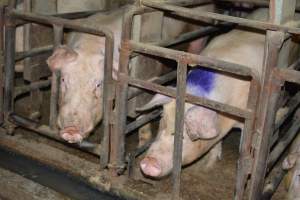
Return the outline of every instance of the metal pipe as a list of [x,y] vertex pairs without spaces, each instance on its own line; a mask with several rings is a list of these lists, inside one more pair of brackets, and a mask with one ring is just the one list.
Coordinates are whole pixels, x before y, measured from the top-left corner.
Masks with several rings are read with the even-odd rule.
[[275,73],[278,73],[277,77],[278,76],[283,80],[294,83],[300,84],[300,72],[295,70],[289,69],[282,69],[276,68],[275,71]]
[[[50,112],[49,123],[51,128],[53,129],[57,129],[57,124],[56,124],[58,113],[58,107],[59,89],[60,75],[59,71],[54,71],[56,72],[53,72],[51,83],[51,88],[50,107]],[[54,32],[54,47],[58,47],[62,42],[63,38],[63,26],[59,26],[55,25],[53,26]]]
[[42,80],[44,81],[39,81],[31,83],[30,85],[26,85],[20,86],[15,87],[14,92],[14,98],[15,98],[23,94],[30,92],[30,91],[38,89],[47,87],[51,85],[51,80]]
[[173,160],[172,181],[173,185],[172,194],[172,199],[179,200],[180,198],[181,169],[182,165],[182,157],[183,141],[184,117],[186,87],[187,67],[187,63],[185,63],[185,60],[178,60],[177,73],[177,80],[176,101],[176,105],[175,128],[174,143]]
[[131,51],[148,54],[173,60],[177,60],[185,57],[187,64],[195,64],[212,69],[219,71],[226,72],[234,75],[238,75],[247,78],[251,77],[256,80],[257,83],[259,83],[259,74],[255,71],[249,67],[233,63],[222,61],[217,59],[199,55],[188,53],[181,51],[159,47],[153,45],[141,43],[140,42],[128,41],[123,46],[129,47]]
[[[176,71],[171,71],[173,72],[170,72],[159,77],[155,77],[148,80],[146,81],[149,82],[150,82],[158,84],[164,84],[175,79],[176,77]],[[128,96],[128,100],[129,100],[143,93],[143,90],[141,89],[136,89],[132,90],[132,88],[129,88]]]
[[3,109],[4,93],[3,89],[4,77],[4,41],[4,23],[5,18],[4,14],[5,10],[4,7],[1,6],[0,9],[0,125],[4,122]]
[[[44,125],[40,125],[36,122],[30,119],[25,118],[19,115],[13,113],[9,115],[9,120],[18,125],[25,128],[41,134],[48,137],[65,143],[66,141],[62,139],[59,135],[57,131],[55,131],[48,126]],[[76,144],[71,145],[78,148],[79,148],[91,153],[99,156],[100,155],[99,150],[100,150],[100,146],[101,145],[92,143],[85,141],[80,142],[82,143]]]
[[162,111],[160,110],[157,110],[153,111],[147,114],[140,116],[138,119],[131,123],[127,125],[126,129],[125,134],[129,134],[131,132],[144,125],[157,118],[161,115]]
[[[251,118],[253,113],[253,112],[247,109],[242,109],[229,105],[225,104],[212,100],[203,97],[193,96],[195,95],[186,94],[185,99],[187,102],[198,105],[206,107],[220,112],[224,112],[237,117],[246,118]],[[123,82],[128,82],[132,86],[145,89],[159,93],[175,98],[176,97],[176,93],[175,89],[169,88],[156,84],[128,77],[122,74],[120,74],[119,79]]]
[[281,139],[279,142],[269,155],[267,168],[269,169],[272,168],[275,163],[283,152],[296,136],[297,135],[300,128],[300,110],[297,110],[294,118],[292,121],[292,125]]
[[53,45],[49,45],[47,46],[39,47],[30,49],[29,51],[17,52],[16,53],[15,61],[19,61],[28,57],[31,57],[36,56],[42,54],[51,52],[53,49]]
[[176,15],[183,17],[200,21],[204,19],[214,19],[216,20],[229,22],[237,24],[244,26],[262,30],[266,30],[281,31],[293,34],[300,34],[300,28],[290,27],[286,27],[288,26],[274,24],[272,23],[259,21],[225,15],[216,13],[208,12],[204,11],[195,13],[196,12],[191,12],[191,10],[190,9],[172,5],[168,4],[165,4],[153,1],[147,0],[141,0],[141,4],[145,6],[157,9],[171,12]]

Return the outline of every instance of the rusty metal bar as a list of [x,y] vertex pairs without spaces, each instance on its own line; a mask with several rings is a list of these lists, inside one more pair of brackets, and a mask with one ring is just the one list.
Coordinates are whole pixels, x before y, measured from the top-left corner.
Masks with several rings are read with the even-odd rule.
[[4,32],[5,14],[4,15],[5,10],[4,7],[1,6],[0,9],[0,125],[4,122],[3,109],[4,93],[3,89],[4,77],[4,40]]
[[200,21],[204,18],[205,19],[214,19],[216,20],[229,22],[237,24],[244,26],[262,30],[266,30],[281,31],[293,34],[300,34],[300,28],[290,27],[289,27],[282,25],[277,25],[272,23],[259,21],[236,17],[215,13],[202,11],[202,12],[195,13],[190,11],[190,9],[172,5],[168,4],[165,4],[153,1],[147,0],[143,0],[141,1],[142,5],[146,6],[160,10],[168,11],[179,16]]
[[264,177],[266,173],[266,165],[271,139],[270,139],[274,129],[273,125],[275,118],[276,110],[276,106],[277,100],[279,96],[282,82],[271,75],[272,71],[277,65],[279,50],[282,40],[282,34],[277,32],[269,31],[268,30],[266,39],[265,58],[263,66],[263,70],[262,85],[264,86],[261,91],[260,98],[260,103],[258,106],[257,124],[256,129],[261,138],[259,142],[259,146],[255,153],[255,158],[253,166],[250,189],[250,199],[255,200],[260,199],[264,183]]
[[258,72],[256,72],[249,67],[233,63],[222,61],[217,59],[199,55],[197,55],[176,50],[164,48],[138,42],[131,41],[127,41],[123,46],[129,47],[132,51],[156,56],[174,60],[177,60],[183,57],[187,58],[186,59],[188,64],[195,64],[212,69],[219,71],[226,72],[228,73],[245,77],[252,77],[258,83],[260,79],[259,78]]
[[283,152],[296,136],[297,135],[300,128],[300,110],[298,109],[292,121],[292,125],[281,139],[274,149],[272,151],[269,156],[268,161],[268,169],[272,168],[275,163]]
[[[175,79],[176,77],[176,71],[171,71],[173,72],[170,72],[166,74],[159,77],[155,77],[148,80],[146,81],[149,82],[160,84],[164,84]],[[143,90],[141,89],[130,90],[132,89],[130,87],[129,89],[128,96],[128,100],[129,100],[143,93]]]
[[[187,102],[198,105],[206,107],[220,112],[224,112],[229,114],[232,115],[243,118],[251,118],[253,113],[252,111],[248,110],[241,109],[236,107],[205,98],[192,95],[188,94],[186,94],[185,98]],[[151,83],[137,79],[128,77],[125,75],[121,74],[119,78],[121,79],[119,80],[126,82],[128,81],[131,86],[136,86],[134,87],[143,88],[149,90],[166,95],[172,97],[176,98],[176,90],[171,88],[167,88],[163,86],[157,84]]]
[[138,119],[131,123],[127,125],[126,129],[125,134],[129,134],[131,132],[144,125],[157,118],[161,115],[162,111],[158,110],[154,110],[156,111],[153,111],[147,114],[140,116]]
[[113,114],[113,103],[115,96],[115,92],[113,77],[112,78],[113,70],[113,56],[114,42],[114,38],[109,36],[106,36],[105,45],[105,54],[104,67],[104,71],[105,77],[104,75],[103,97],[103,104],[102,102],[103,107],[102,111],[103,111],[103,135],[101,143],[102,144],[100,160],[100,167],[103,168],[107,167],[109,160],[109,151],[110,153],[109,144],[110,144],[109,137],[111,130],[111,122],[110,124]]
[[180,198],[180,184],[181,180],[180,175],[181,177],[182,157],[183,143],[184,119],[183,121],[185,110],[185,101],[186,87],[187,67],[187,63],[185,63],[185,60],[178,60],[177,73],[177,78],[176,101],[176,108],[175,129],[174,142],[173,161],[172,180],[173,186],[172,199],[179,200]]
[[[56,140],[62,142],[66,143],[65,142],[62,138],[60,138],[58,133],[59,132],[55,131],[48,126],[44,125],[40,125],[36,122],[30,119],[25,118],[19,115],[13,113],[9,115],[9,120],[16,124],[25,128],[41,134],[48,137]],[[86,141],[83,141],[79,144],[73,144],[72,146],[79,148],[91,153],[99,156],[100,145],[98,144],[91,143]]]
[[6,14],[8,14],[6,11],[5,32],[5,53],[4,57],[5,61],[4,72],[5,70],[4,91],[4,96],[3,109],[5,116],[6,114],[5,118],[8,114],[13,111],[13,97],[14,77],[14,73],[15,59],[14,61],[15,53],[15,43],[16,27],[13,23],[11,18]]
[[53,45],[50,45],[41,47],[34,48],[30,49],[32,50],[20,52],[16,52],[16,55],[15,60],[18,61],[19,61],[28,57],[31,57],[36,56],[42,54],[51,52],[53,49]]
[[[51,128],[55,130],[56,128],[57,130],[57,124],[56,124],[58,113],[58,106],[59,90],[60,74],[58,71],[54,71],[56,72],[53,72],[51,83],[51,88],[50,107],[50,112],[49,123]],[[53,26],[54,34],[54,46],[57,47],[62,44],[63,38],[63,29],[64,27],[60,25],[60,26],[55,25]]]
[[19,86],[15,87],[14,92],[14,98],[15,98],[21,95],[29,92],[33,90],[40,89],[38,88],[43,88],[47,87],[51,85],[51,80],[41,80],[43,81],[38,81],[34,82],[29,85],[27,85]]

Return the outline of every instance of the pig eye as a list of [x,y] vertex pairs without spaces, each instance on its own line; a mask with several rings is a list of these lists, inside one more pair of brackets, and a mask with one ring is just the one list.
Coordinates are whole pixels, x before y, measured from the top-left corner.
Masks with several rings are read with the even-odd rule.
[[102,87],[102,82],[101,81],[96,83],[96,87],[98,88]]

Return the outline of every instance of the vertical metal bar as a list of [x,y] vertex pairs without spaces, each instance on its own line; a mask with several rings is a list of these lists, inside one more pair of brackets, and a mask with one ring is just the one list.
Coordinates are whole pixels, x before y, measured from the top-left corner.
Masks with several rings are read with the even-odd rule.
[[264,177],[266,173],[267,161],[269,150],[271,136],[273,132],[275,119],[276,107],[276,103],[278,98],[280,94],[280,90],[281,82],[274,79],[272,79],[271,72],[276,66],[278,58],[279,51],[282,41],[282,34],[277,32],[269,31],[268,30],[266,39],[265,58],[263,67],[263,72],[262,83],[263,87],[260,94],[260,99],[258,107],[258,113],[256,126],[257,132],[260,136],[259,146],[255,153],[255,157],[254,164],[252,172],[251,180],[250,193],[250,199],[255,200],[260,199],[262,193],[264,182]]
[[104,134],[102,140],[101,147],[100,164],[101,168],[105,168],[107,165],[109,161],[109,136],[111,128],[110,125],[110,120],[112,117],[113,113],[113,102],[115,93],[114,92],[114,84],[112,76],[113,68],[113,60],[114,40],[112,32],[110,35],[106,35],[105,46],[105,54],[104,73],[104,77],[103,98],[103,120]]
[[3,73],[4,67],[4,11],[5,11],[4,7],[1,6],[0,9],[0,125],[2,124],[4,120],[3,113],[3,85],[4,77]]
[[8,13],[9,11],[7,10],[5,18],[6,22],[5,27],[5,54],[4,58],[5,62],[4,71],[5,75],[4,86],[4,102],[3,109],[5,116],[6,117],[7,117],[9,113],[13,111],[13,96],[14,80],[15,52],[15,43],[16,27],[9,15]]
[[175,129],[174,142],[173,163],[173,167],[172,176],[173,186],[172,199],[179,200],[180,198],[181,167],[182,163],[182,156],[183,136],[185,105],[186,82],[187,70],[187,64],[181,60],[178,62],[177,73],[177,81],[176,102],[176,110]]
[[256,114],[256,107],[258,99],[258,94],[260,90],[258,82],[257,84],[253,78],[250,83],[250,87],[248,99],[247,108],[253,111],[253,115],[251,119],[246,119],[240,143],[240,153],[238,163],[236,179],[235,195],[234,199],[238,200],[239,199],[243,199],[243,197],[248,176],[251,171],[251,164],[252,160],[251,151],[252,137],[253,137]]
[[[59,87],[59,81],[60,75],[58,71],[57,71],[53,73],[51,83],[51,90],[50,109],[50,117],[49,122],[50,126],[52,129],[56,129],[57,127],[56,120],[57,122],[58,111],[58,107]],[[54,35],[54,47],[61,45],[63,38],[63,26],[54,25],[53,27]]]

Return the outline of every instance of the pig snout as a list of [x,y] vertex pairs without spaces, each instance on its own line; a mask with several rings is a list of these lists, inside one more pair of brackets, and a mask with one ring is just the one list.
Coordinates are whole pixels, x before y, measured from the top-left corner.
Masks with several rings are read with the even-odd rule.
[[148,176],[153,177],[157,177],[161,176],[162,170],[161,165],[157,159],[153,157],[149,156],[146,156],[140,163],[140,167],[143,173]]
[[83,136],[80,134],[80,130],[75,126],[69,126],[71,127],[67,127],[60,131],[60,134],[62,138],[70,143],[77,143],[82,141],[83,140]]

